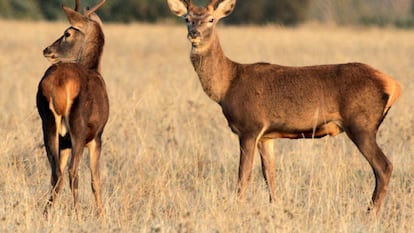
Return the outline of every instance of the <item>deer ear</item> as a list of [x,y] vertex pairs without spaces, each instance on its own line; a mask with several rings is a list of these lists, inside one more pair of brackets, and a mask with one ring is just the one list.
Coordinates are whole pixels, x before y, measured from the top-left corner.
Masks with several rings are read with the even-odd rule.
[[62,4],[63,11],[64,11],[69,22],[73,27],[81,29],[85,25],[87,20],[86,20],[85,16],[82,15],[78,12],[70,8],[63,5]]
[[174,14],[181,17],[181,16],[185,15],[188,11],[188,6],[187,2],[186,2],[182,0],[168,0],[168,4],[171,11]]
[[87,17],[90,17],[88,18],[96,22],[100,25],[101,28],[103,28],[103,24],[101,19],[100,18],[96,13],[93,13],[91,14]]
[[219,2],[217,6],[215,6],[214,15],[216,19],[219,19],[227,16],[232,13],[236,3],[236,0],[223,0]]

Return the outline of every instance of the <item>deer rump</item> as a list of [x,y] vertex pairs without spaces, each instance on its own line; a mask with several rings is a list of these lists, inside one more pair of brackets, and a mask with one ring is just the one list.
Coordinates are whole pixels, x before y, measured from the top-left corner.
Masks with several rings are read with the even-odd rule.
[[[99,73],[91,70],[88,70],[78,63],[58,63],[49,67],[39,84],[37,96],[37,104],[41,118],[45,120],[43,127],[49,127],[55,123],[55,133],[60,134],[60,149],[71,148],[70,135],[83,136],[85,145],[96,137],[95,133],[102,133],[104,127],[107,121],[109,113],[109,102],[104,81]],[[77,130],[86,130],[86,132],[77,132]]]

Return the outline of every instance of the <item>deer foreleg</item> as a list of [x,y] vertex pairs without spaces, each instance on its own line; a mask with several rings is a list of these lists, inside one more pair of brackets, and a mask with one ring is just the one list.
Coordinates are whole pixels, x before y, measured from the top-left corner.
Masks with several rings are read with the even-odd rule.
[[258,148],[261,158],[263,175],[268,187],[269,191],[269,199],[271,203],[274,200],[275,196],[275,160],[272,141],[269,139],[261,139],[258,143]]
[[251,135],[247,136],[241,136],[239,137],[240,143],[240,163],[239,167],[238,188],[238,193],[240,200],[243,200],[247,187],[247,185],[251,177],[255,151],[257,143],[257,136],[255,135],[249,136]]

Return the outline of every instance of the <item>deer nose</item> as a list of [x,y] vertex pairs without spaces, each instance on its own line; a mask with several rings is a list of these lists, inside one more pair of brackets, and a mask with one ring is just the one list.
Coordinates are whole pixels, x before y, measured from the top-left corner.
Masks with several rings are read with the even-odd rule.
[[49,48],[49,47],[45,48],[43,51],[43,55],[45,56],[50,54],[51,52]]
[[189,31],[189,37],[194,38],[196,38],[200,36],[200,32],[194,29],[193,29]]

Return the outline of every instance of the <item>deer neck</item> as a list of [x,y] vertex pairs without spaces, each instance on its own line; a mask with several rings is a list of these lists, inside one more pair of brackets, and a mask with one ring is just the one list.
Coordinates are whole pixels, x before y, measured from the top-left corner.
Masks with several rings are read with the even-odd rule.
[[212,37],[210,43],[205,45],[201,48],[192,48],[190,57],[194,68],[199,77],[202,87],[205,93],[213,100],[218,103],[221,101],[226,94],[227,91],[233,78],[235,63],[228,59],[225,55],[221,47],[217,34],[213,31]]
[[96,71],[100,73],[101,71],[101,59],[103,51],[104,43],[104,35],[102,31],[103,30],[96,30],[96,32],[89,38],[85,41],[84,48],[82,52],[79,57],[79,63],[86,67],[87,69]]

